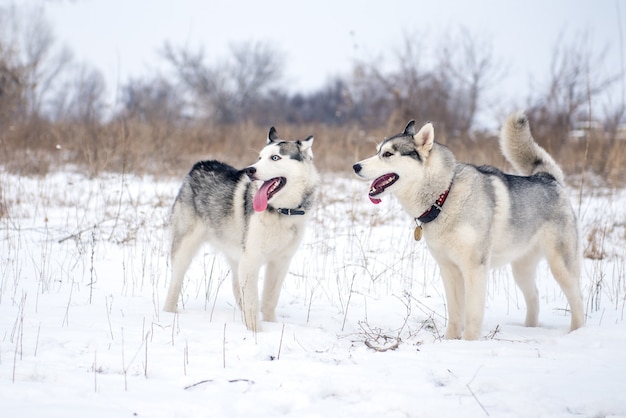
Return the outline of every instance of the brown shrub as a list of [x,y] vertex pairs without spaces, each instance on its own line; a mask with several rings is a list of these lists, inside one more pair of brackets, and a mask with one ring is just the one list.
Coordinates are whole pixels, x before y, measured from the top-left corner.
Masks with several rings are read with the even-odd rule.
[[[23,175],[37,176],[73,166],[90,177],[104,171],[129,172],[159,176],[181,176],[197,161],[205,159],[218,159],[238,167],[244,167],[256,161],[258,151],[265,145],[269,126],[260,126],[250,123],[227,125],[192,124],[177,126],[163,122],[148,123],[130,119],[95,125],[64,123],[55,124],[39,121],[14,126],[0,134],[0,158],[5,170]],[[374,153],[376,144],[386,137],[401,131],[402,126],[397,126],[395,131],[385,131],[386,127],[366,131],[357,125],[335,126],[312,124],[308,125],[276,125],[280,137],[287,139],[302,139],[310,135],[315,135],[314,151],[318,168],[322,171],[350,174],[353,163]],[[609,185],[621,187],[626,184],[626,141],[590,138],[582,141],[571,141],[554,152],[554,157],[568,175],[580,175],[583,171],[597,174]],[[484,133],[469,138],[448,138],[438,135],[437,140],[449,146],[459,161],[480,165],[489,164],[508,171],[510,168],[500,153],[496,136]]]

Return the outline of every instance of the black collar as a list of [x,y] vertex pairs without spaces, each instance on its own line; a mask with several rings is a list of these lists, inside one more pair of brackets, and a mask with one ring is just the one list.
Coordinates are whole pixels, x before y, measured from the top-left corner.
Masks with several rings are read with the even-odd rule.
[[275,211],[276,212],[280,214],[289,216],[298,215],[305,215],[305,211],[300,205],[299,207],[294,209],[286,208],[273,208],[272,206],[268,206],[268,210],[271,212]]
[[275,212],[279,214],[288,216],[301,215],[305,215],[306,211],[311,207],[313,201],[314,195],[314,189],[309,189],[303,194],[303,198],[299,206],[295,208],[275,208],[268,204],[267,210],[271,212]]
[[452,185],[451,183],[447,190],[443,193],[439,195],[439,197],[433,205],[426,211],[419,216],[417,220],[422,223],[428,223],[432,221],[437,218],[440,213],[448,195]]
[[278,208],[277,211],[281,214],[290,216],[295,215],[304,215],[305,211],[299,208],[293,209],[282,208]]

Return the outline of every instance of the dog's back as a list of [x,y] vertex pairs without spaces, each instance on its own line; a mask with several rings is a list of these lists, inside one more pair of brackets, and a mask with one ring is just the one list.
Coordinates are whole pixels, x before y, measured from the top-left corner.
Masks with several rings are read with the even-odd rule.
[[[243,240],[242,235],[243,225],[252,212],[251,197],[251,183],[243,171],[221,162],[212,160],[197,162],[184,180],[173,206],[170,219],[170,225],[172,232],[172,242],[171,253],[176,254],[180,248],[182,238],[198,235],[198,239],[207,240],[222,251],[236,255],[241,252],[238,244]],[[237,213],[243,210],[243,214]]]

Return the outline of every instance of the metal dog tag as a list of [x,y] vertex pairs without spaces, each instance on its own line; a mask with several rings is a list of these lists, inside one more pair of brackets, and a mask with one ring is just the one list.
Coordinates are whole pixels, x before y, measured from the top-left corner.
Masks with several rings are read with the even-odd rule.
[[414,231],[414,239],[417,241],[421,240],[423,234],[422,227],[419,225],[417,225]]

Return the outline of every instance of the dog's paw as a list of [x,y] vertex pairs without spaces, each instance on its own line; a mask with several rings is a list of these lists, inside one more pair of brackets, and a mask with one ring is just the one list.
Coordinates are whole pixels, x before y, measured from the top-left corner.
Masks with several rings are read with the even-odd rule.
[[244,309],[243,313],[244,318],[244,322],[248,330],[255,332],[260,332],[262,327],[259,318],[258,311],[254,310],[246,310]]
[[260,323],[260,321],[256,320],[257,321],[253,321],[250,323],[246,323],[246,326],[248,330],[253,332],[255,333],[260,332],[262,331],[262,327]]
[[176,313],[178,312],[177,307],[176,305],[171,306],[173,305],[166,304],[165,306],[164,304],[163,311],[165,312],[172,313]]

